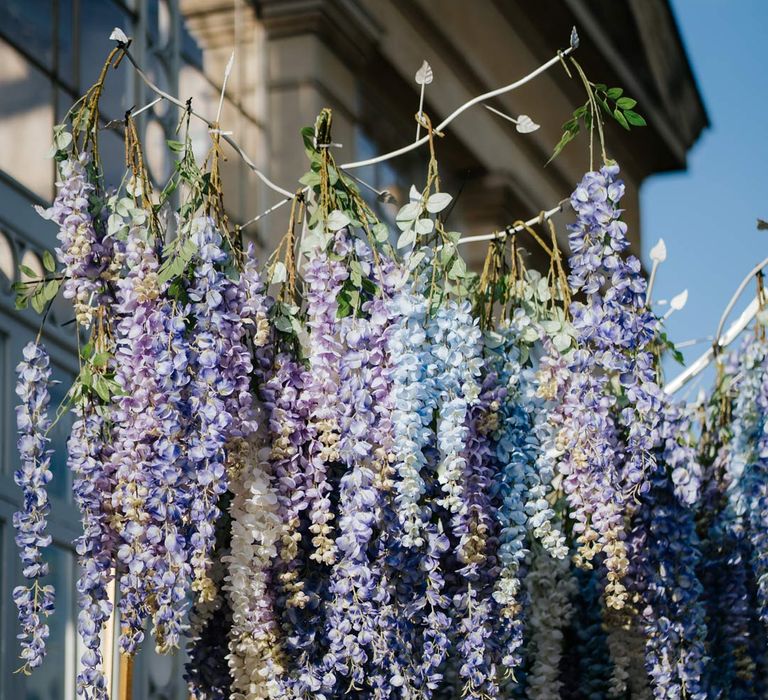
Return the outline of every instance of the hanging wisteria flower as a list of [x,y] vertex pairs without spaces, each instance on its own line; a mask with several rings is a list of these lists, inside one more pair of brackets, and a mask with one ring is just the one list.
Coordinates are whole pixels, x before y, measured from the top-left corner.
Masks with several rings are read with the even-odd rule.
[[63,297],[73,300],[77,322],[84,326],[90,326],[96,307],[100,304],[105,288],[104,282],[99,279],[110,263],[110,247],[103,242],[102,222],[92,212],[96,188],[89,178],[88,169],[91,163],[91,155],[83,151],[77,157],[71,156],[59,163],[60,180],[56,184],[58,192],[52,207],[48,209],[37,208],[38,213],[46,219],[54,221],[59,227],[57,237],[61,244],[56,250],[59,261],[63,266],[64,280],[62,286]]
[[133,227],[126,245],[126,261],[130,271],[118,284],[118,308],[123,317],[116,329],[116,382],[122,392],[114,398],[113,423],[113,447],[110,470],[114,473],[115,486],[111,495],[114,527],[121,533],[117,556],[122,568],[120,575],[120,607],[123,630],[121,645],[125,653],[133,653],[144,637],[143,626],[145,617],[155,614],[157,644],[162,650],[177,645],[184,610],[187,567],[179,525],[189,512],[185,502],[185,463],[178,444],[181,418],[180,395],[186,360],[182,339],[184,321],[171,317],[170,306],[160,298],[162,290],[157,279],[158,260],[146,236],[146,229]]
[[[592,358],[608,370],[617,373],[628,404],[618,415],[627,433],[626,459],[618,474],[623,488],[632,491],[643,490],[646,471],[653,468],[653,448],[658,442],[658,425],[662,393],[656,382],[654,357],[647,347],[656,336],[658,321],[647,307],[645,298],[646,282],[642,274],[640,261],[635,256],[621,257],[630,245],[626,235],[627,225],[619,219],[621,212],[618,205],[624,193],[624,184],[619,178],[619,166],[609,165],[596,172],[587,173],[572,195],[571,203],[577,215],[577,223],[570,227],[569,242],[573,253],[570,259],[571,273],[569,280],[573,292],[584,292],[587,296],[586,303],[575,302],[572,306],[573,323],[579,335],[579,345],[593,350]],[[603,295],[600,291],[607,282],[611,282]]]
[[533,661],[527,677],[527,697],[533,700],[558,700],[563,681],[560,675],[559,664],[564,651],[564,631],[575,611],[571,599],[576,587],[576,580],[570,572],[567,559],[554,559],[546,551],[535,549],[531,566],[525,581],[530,601],[528,621],[531,636],[530,643]]
[[278,500],[272,485],[269,460],[270,449],[252,442],[243,444],[236,476],[232,484],[235,494],[230,506],[230,513],[232,518],[230,552],[224,559],[227,569],[225,588],[232,608],[232,628],[229,639],[229,664],[233,681],[232,700],[248,700],[254,698],[284,698],[280,682],[283,672],[278,624],[274,609],[275,597],[272,587],[271,564],[277,555],[277,546],[283,530],[278,511]]
[[314,551],[310,558],[320,563],[333,564],[336,555],[331,522],[334,517],[329,499],[330,485],[327,478],[329,465],[338,460],[339,427],[336,368],[341,353],[340,344],[334,327],[338,308],[338,296],[343,283],[348,278],[348,271],[340,261],[333,260],[324,252],[319,252],[309,260],[303,275],[307,286],[308,325],[310,334],[309,369],[305,383],[305,399],[310,407],[312,440],[311,453],[307,466],[310,483],[307,493],[311,522],[310,529]]
[[394,362],[392,375],[394,411],[392,416],[394,435],[395,469],[398,477],[395,482],[397,512],[404,531],[402,541],[405,547],[420,547],[424,542],[422,531],[425,520],[425,512],[421,500],[426,491],[426,485],[422,471],[427,463],[423,452],[433,438],[430,426],[437,403],[432,377],[436,371],[426,330],[428,302],[415,291],[404,288],[391,300],[395,307],[394,316],[398,319],[389,343],[389,350]]
[[[570,380],[558,421],[562,426],[557,442],[565,449],[560,468],[578,538],[580,559],[588,565],[597,553],[605,552],[606,596],[610,608],[622,608],[626,599],[622,578],[628,566],[622,519],[634,496],[646,488],[645,475],[653,469],[653,448],[659,442],[658,419],[662,395],[655,381],[654,360],[647,347],[656,335],[657,320],[645,307],[645,282],[640,273],[640,263],[634,257],[622,258],[621,254],[628,246],[625,223],[621,222],[618,205],[625,188],[618,178],[618,166],[612,165],[586,174],[570,198],[578,220],[570,229],[572,293],[584,293],[587,301],[570,304],[578,346],[572,356]],[[616,395],[610,381],[612,374],[618,378],[622,395]],[[615,408],[619,398],[624,406],[620,411]],[[602,289],[609,280],[610,284],[604,294]]]
[[48,410],[50,400],[49,387],[51,383],[50,359],[45,349],[36,342],[30,342],[24,347],[22,360],[17,367],[18,380],[15,391],[21,400],[16,412],[19,437],[17,443],[21,461],[20,468],[14,472],[14,481],[23,490],[23,509],[14,513],[13,524],[16,531],[15,541],[20,551],[23,577],[32,583],[14,588],[13,597],[18,609],[21,632],[18,636],[21,642],[21,657],[24,662],[22,670],[27,673],[41,664],[46,652],[45,644],[50,630],[45,620],[54,610],[54,588],[40,580],[49,574],[49,566],[43,559],[43,551],[51,542],[51,536],[46,532],[47,518],[50,508],[46,486],[51,482],[49,439],[46,434],[50,425]]
[[676,431],[680,423],[679,409],[670,404],[662,424],[663,443],[657,459],[657,466],[651,477],[651,489],[643,496],[634,516],[630,539],[630,562],[628,582],[633,593],[637,594],[641,602],[641,613],[646,635],[646,665],[655,698],[686,697],[703,699],[708,697],[705,671],[707,659],[706,643],[707,633],[702,585],[696,573],[700,560],[699,544],[692,512],[686,503],[678,499],[672,475],[684,462],[692,466],[696,461],[695,452]]
[[283,529],[281,540],[278,545],[279,561],[276,565],[278,581],[286,596],[286,606],[303,608],[308,600],[300,574],[301,514],[308,509],[307,493],[306,454],[302,446],[309,440],[307,405],[301,399],[304,387],[305,372],[291,356],[281,353],[275,359],[275,370],[262,387],[264,406],[269,416],[269,437],[271,445],[270,459]]
[[427,327],[429,340],[432,345],[431,354],[438,366],[434,380],[438,401],[437,444],[441,459],[437,472],[437,478],[445,495],[440,501],[441,505],[454,515],[454,527],[462,528],[467,515],[466,506],[461,497],[462,489],[461,480],[466,465],[462,454],[467,438],[466,420],[470,406],[477,400],[480,389],[479,379],[482,363],[482,335],[476,319],[472,319],[470,302],[456,302],[451,300],[439,306]]
[[191,314],[196,329],[190,347],[190,411],[194,419],[188,440],[189,448],[188,457],[193,463],[191,493],[191,514],[192,530],[189,541],[192,547],[191,565],[194,579],[193,588],[203,600],[215,594],[206,574],[214,541],[215,527],[220,511],[217,501],[227,490],[226,449],[228,440],[251,435],[256,429],[253,413],[253,400],[250,392],[251,356],[245,344],[246,328],[241,321],[245,309],[250,314],[243,288],[229,278],[221,268],[227,259],[221,236],[210,217],[198,217],[191,222],[189,235],[197,250],[192,280],[187,291],[191,302]]
[[761,647],[762,627],[752,604],[753,591],[749,541],[744,528],[740,526],[725,492],[726,476],[732,445],[729,421],[723,407],[730,405],[724,399],[722,386],[733,379],[726,370],[715,395],[707,408],[702,429],[701,456],[703,471],[702,495],[697,523],[702,542],[699,575],[704,591],[708,632],[707,649],[716,672],[709,675],[711,694],[743,699],[760,696],[759,654],[754,652]]
[[81,659],[82,667],[77,679],[77,691],[87,700],[107,700],[107,685],[104,673],[101,647],[103,626],[114,610],[109,598],[108,588],[112,578],[113,554],[119,535],[111,526],[112,507],[111,496],[114,485],[111,472],[110,449],[101,406],[87,397],[75,410],[77,415],[68,443],[68,465],[73,474],[73,493],[83,521],[83,534],[75,541],[81,573],[77,583],[79,598],[78,630],[86,649]]

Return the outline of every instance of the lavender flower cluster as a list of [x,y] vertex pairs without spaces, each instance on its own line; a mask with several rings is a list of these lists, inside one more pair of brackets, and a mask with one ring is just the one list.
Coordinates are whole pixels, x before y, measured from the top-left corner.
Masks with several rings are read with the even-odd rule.
[[43,558],[44,549],[51,544],[52,538],[46,530],[50,506],[47,487],[51,480],[49,440],[46,435],[50,422],[48,415],[50,399],[49,388],[51,381],[50,359],[43,347],[32,341],[23,348],[23,361],[17,367],[18,380],[15,391],[21,401],[16,413],[19,436],[17,443],[20,457],[20,467],[14,474],[14,481],[22,489],[24,507],[13,515],[13,524],[16,531],[15,542],[20,551],[22,574],[30,583],[13,588],[13,599],[18,609],[20,626],[21,655],[25,674],[41,664],[46,652],[45,644],[50,630],[45,620],[54,610],[54,588],[42,581],[49,573],[49,567]]

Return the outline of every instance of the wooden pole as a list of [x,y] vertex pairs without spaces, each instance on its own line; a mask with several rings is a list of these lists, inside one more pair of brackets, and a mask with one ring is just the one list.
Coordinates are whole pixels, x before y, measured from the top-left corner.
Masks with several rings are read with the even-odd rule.
[[133,656],[125,654],[121,652],[120,659],[118,682],[118,700],[132,700],[132,690]]
[[116,610],[116,581],[114,575],[110,582],[107,590],[108,594],[108,599],[112,606],[112,613],[106,623],[103,631],[102,644],[102,660],[106,685],[107,698],[113,698],[112,689],[114,685],[114,641]]

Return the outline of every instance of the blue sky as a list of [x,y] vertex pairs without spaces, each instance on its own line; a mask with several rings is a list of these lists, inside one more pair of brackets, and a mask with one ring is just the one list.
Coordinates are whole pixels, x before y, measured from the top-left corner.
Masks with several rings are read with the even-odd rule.
[[[677,342],[714,334],[722,309],[743,277],[753,265],[768,255],[768,231],[756,231],[756,217],[768,219],[768,72],[765,67],[768,26],[768,0],[672,0],[672,6],[712,124],[689,153],[688,171],[655,176],[646,181],[641,190],[641,207],[643,223],[643,257],[650,270],[649,251],[660,236],[665,239],[669,259],[660,267],[654,299],[666,299],[687,287],[690,294],[687,306],[668,320],[669,336]],[[688,363],[706,349],[706,343],[684,351]],[[755,290],[750,285],[732,318],[748,303]],[[668,366],[668,376],[677,371],[674,366]]]

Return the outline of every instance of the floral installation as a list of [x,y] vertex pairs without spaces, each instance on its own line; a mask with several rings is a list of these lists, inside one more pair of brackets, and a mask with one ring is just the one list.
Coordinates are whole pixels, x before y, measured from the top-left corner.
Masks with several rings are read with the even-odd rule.
[[301,134],[310,165],[292,202],[288,231],[274,252],[264,251],[227,215],[220,169],[221,134],[212,129],[210,153],[198,163],[189,134],[189,112],[181,118],[172,178],[162,187],[151,182],[135,122],[125,118],[126,174],[120,185],[106,189],[98,143],[98,101],[107,71],[56,131],[57,193],[52,207],[39,212],[56,226],[59,247],[43,255],[44,276],[23,268],[17,303],[46,315],[58,293],[72,304],[80,370],[64,400],[49,419],[50,361],[40,342],[27,344],[18,372],[19,485],[24,505],[14,520],[26,584],[15,589],[24,673],[42,664],[54,592],[46,582],[47,521],[63,504],[45,491],[51,477],[48,432],[68,409],[74,413],[66,460],[84,530],[75,544],[78,561],[78,630],[84,646],[75,687],[83,699],[105,700],[112,660],[101,656],[104,633],[119,615],[119,653],[130,660],[149,642],[163,655],[185,650],[188,693],[197,700],[373,698],[377,700],[607,698],[759,698],[766,693],[768,593],[768,354],[762,313],[751,338],[722,367],[709,400],[688,407],[663,393],[661,357],[669,347],[621,215],[624,185],[602,142],[601,104],[610,100],[627,124],[642,121],[618,89],[591,83],[573,62],[591,97],[567,128],[561,149],[583,125],[600,131],[604,165],[586,172],[569,199],[574,215],[565,258],[555,229],[517,223],[494,238],[479,274],[460,255],[461,233],[448,228],[455,199],[442,189],[436,158],[437,133],[421,113],[430,153],[426,180],[391,217],[334,159],[330,109]]

